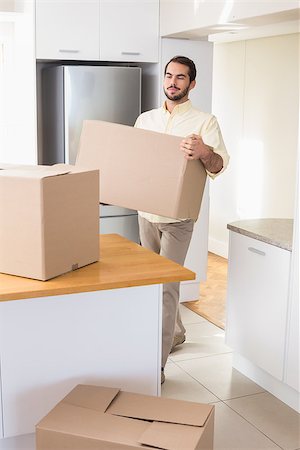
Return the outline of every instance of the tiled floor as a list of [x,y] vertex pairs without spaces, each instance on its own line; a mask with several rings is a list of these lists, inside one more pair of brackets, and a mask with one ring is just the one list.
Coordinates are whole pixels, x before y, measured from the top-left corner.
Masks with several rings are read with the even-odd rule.
[[283,403],[234,369],[231,364],[231,349],[224,344],[224,331],[188,309],[181,305],[182,318],[187,331],[187,341],[172,353],[165,368],[166,380],[162,387],[162,396],[178,399],[215,404],[215,450],[258,450],[273,449],[300,450],[300,415]]

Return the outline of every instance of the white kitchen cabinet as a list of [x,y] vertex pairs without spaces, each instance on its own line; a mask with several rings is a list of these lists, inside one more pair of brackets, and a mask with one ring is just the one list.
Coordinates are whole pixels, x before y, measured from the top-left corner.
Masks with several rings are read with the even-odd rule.
[[242,25],[245,24],[259,26],[288,21],[297,20],[298,14],[299,2],[295,0],[276,1],[272,0],[256,1],[249,0],[237,1],[230,0],[226,1],[195,1],[160,0],[160,35],[166,37],[180,37],[182,38],[201,37],[216,33],[226,29],[235,29],[234,23]]
[[297,15],[294,15],[299,7],[299,2],[295,0],[276,1],[272,0],[263,0],[265,1],[252,2],[254,1],[233,2],[231,10],[224,8],[222,18],[228,22],[235,21],[243,21],[247,24],[247,19],[250,19],[250,23],[255,23],[260,25],[282,21],[295,19]]
[[159,52],[159,0],[100,0],[100,60],[111,61],[158,62]]
[[279,380],[283,380],[286,334],[286,325],[288,302],[288,295],[290,264],[291,252],[250,237],[230,231],[229,254],[227,308],[226,343],[235,351],[253,363]]
[[36,0],[36,59],[53,60],[83,60],[157,62],[159,50],[159,0],[129,0],[87,0],[83,1],[77,0]]
[[99,60],[99,0],[84,0],[80,1],[76,0],[36,0],[36,59],[73,60]]

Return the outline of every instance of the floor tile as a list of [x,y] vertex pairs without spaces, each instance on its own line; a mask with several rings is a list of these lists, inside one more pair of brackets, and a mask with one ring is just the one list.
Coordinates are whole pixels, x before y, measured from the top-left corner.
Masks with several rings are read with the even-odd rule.
[[176,364],[198,381],[221,400],[231,399],[243,396],[264,392],[262,388],[253,382],[235,369],[232,368],[232,353],[225,353],[227,354],[214,355],[209,357],[205,357],[183,361],[176,361]]
[[279,400],[267,392],[262,394],[231,400],[226,402],[230,407],[236,411],[247,420],[261,430],[266,435],[274,441],[285,450],[294,450],[300,447],[300,415],[295,411]]
[[203,322],[207,320],[195,313],[189,309],[185,306],[181,304],[179,306],[181,317],[183,324],[189,324]]
[[203,322],[199,323],[185,325],[186,331],[186,341],[183,345],[176,347],[174,352],[171,355],[171,360],[178,361],[216,354],[231,352],[231,350],[224,342],[224,331],[216,326],[205,320]]
[[35,442],[35,432],[30,434],[17,436],[9,438],[0,439],[0,450],[35,450],[36,447]]
[[162,390],[161,395],[165,397],[183,400],[196,402],[203,403],[209,403],[217,401],[219,399],[210,392],[198,382],[187,374],[180,368],[176,364],[172,363],[167,363],[165,370],[166,381],[162,386]]
[[215,422],[214,445],[214,450],[266,450],[281,449],[276,444],[235,412],[222,402],[215,403]]

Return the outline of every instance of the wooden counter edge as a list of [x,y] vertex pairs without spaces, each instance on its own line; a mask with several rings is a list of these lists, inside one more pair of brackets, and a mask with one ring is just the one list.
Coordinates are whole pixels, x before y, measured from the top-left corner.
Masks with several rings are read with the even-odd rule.
[[[47,281],[41,281],[4,274],[2,281],[4,284],[0,289],[0,302],[25,299],[56,296],[88,292],[99,291],[123,288],[192,280],[195,279],[195,273],[184,267],[178,264],[152,252],[118,235],[100,235],[102,243],[101,253],[105,254],[103,260],[62,275]],[[129,273],[124,265],[124,272],[119,276],[123,266],[120,267],[119,257],[126,258],[129,254]],[[95,269],[99,263],[104,263],[105,270],[102,277],[98,278]],[[140,272],[132,272],[136,265],[144,269]],[[5,279],[7,276],[10,282],[10,287],[5,288]],[[14,289],[12,281],[15,279],[18,286]],[[116,275],[112,278],[112,266],[116,271]],[[149,265],[149,271],[145,271],[145,266],[147,270]],[[92,272],[95,271],[96,277]],[[119,248],[120,252],[116,252]],[[131,259],[133,262],[131,266]]]

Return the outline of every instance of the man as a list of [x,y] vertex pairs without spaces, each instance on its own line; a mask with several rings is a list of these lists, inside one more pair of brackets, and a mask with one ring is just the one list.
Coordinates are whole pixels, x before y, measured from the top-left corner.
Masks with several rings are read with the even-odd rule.
[[[189,92],[196,86],[196,68],[194,62],[188,58],[181,56],[176,56],[166,64],[163,86],[167,99],[162,107],[143,113],[138,117],[135,126],[139,128],[180,136],[186,136],[181,142],[180,149],[187,160],[201,160],[208,174],[212,178],[224,171],[228,163],[229,159],[216,118],[210,114],[201,112],[193,107],[189,99]],[[145,247],[183,265],[192,235],[194,223],[190,218],[168,218],[139,211],[139,223],[141,244]],[[179,310],[179,283],[168,283],[163,286],[163,324],[162,347],[162,384],[165,380],[164,369],[169,354],[176,345],[181,345],[185,340],[185,329],[181,321]]]

